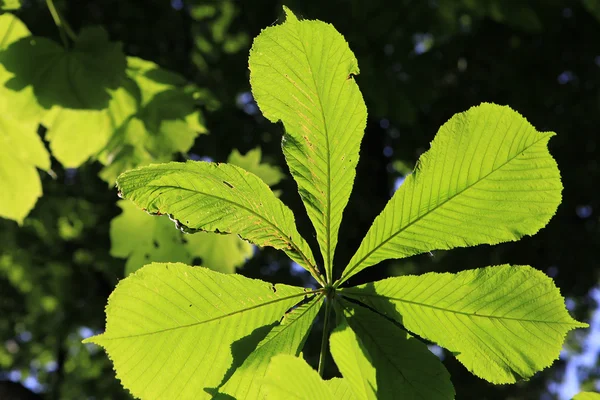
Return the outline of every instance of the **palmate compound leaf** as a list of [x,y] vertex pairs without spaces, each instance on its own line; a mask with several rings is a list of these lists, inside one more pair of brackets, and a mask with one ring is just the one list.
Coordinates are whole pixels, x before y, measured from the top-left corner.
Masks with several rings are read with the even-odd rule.
[[342,35],[337,32],[333,26],[320,21],[298,20],[290,10],[285,8],[286,20],[283,24],[264,29],[254,41],[249,57],[250,79],[253,94],[264,116],[274,122],[281,120],[285,128],[283,140],[283,150],[291,172],[298,185],[300,194],[317,233],[317,239],[324,259],[325,269],[331,279],[332,262],[342,215],[353,186],[360,144],[366,123],[366,106],[353,76],[359,73],[356,59]]
[[223,274],[200,267],[191,267],[177,263],[152,263],[121,281],[111,295],[106,310],[107,317],[106,332],[85,341],[103,346],[113,363],[120,382],[135,396],[144,399],[210,399],[230,368],[246,358],[271,329],[275,329],[285,312],[311,293],[302,288],[283,285],[275,285],[233,274]]
[[265,376],[263,385],[268,395],[268,399],[311,400],[363,400],[360,398],[355,397],[349,389],[349,385],[346,379],[335,378],[328,381],[323,381],[316,371],[310,367],[304,359],[288,355],[276,355],[271,360]]
[[547,142],[555,134],[551,132],[540,133],[519,114],[506,106],[483,103],[453,117],[441,127],[431,145],[431,149],[421,156],[414,172],[408,176],[373,224],[344,271],[340,284],[356,273],[385,259],[400,258],[429,251],[517,240],[525,235],[532,235],[547,224],[560,203],[562,186],[557,166],[547,149]]
[[449,374],[439,359],[429,351],[426,345],[410,335],[404,330],[380,315],[366,308],[341,299],[341,307],[336,308],[340,322],[330,337],[330,346],[332,355],[340,371],[353,390],[356,398],[363,399],[395,399],[400,398],[408,400],[416,399],[443,400],[453,399],[455,394]]
[[239,399],[253,400],[266,398],[266,392],[262,385],[262,380],[272,357],[278,354],[288,354],[296,356],[300,353],[312,325],[322,304],[324,295],[320,293],[306,298],[306,302],[287,312],[279,324],[271,330],[265,338],[257,346],[250,355],[228,380],[218,392],[227,394]]
[[122,174],[116,182],[122,196],[150,213],[170,214],[184,230],[201,230],[210,232],[233,233],[259,246],[270,246],[284,251],[291,258],[310,272],[317,280],[322,282],[309,246],[297,231],[293,214],[273,193],[267,185],[257,176],[234,165],[205,162],[189,161],[185,163],[171,163],[142,167]]
[[564,300],[552,280],[541,272],[528,266],[500,265],[451,274],[447,273],[429,273],[419,276],[401,276],[351,288],[340,289],[342,294],[365,304],[404,325],[408,330],[449,350],[474,374],[496,384],[509,383],[528,378],[537,372],[549,366],[558,357],[566,333],[572,329],[588,326],[571,318],[565,308]]

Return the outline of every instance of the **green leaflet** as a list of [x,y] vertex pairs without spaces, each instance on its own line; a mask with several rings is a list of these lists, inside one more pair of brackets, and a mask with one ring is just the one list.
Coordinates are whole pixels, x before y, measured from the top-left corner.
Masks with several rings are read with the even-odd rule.
[[110,253],[112,257],[127,258],[125,269],[126,276],[136,271],[149,262],[178,262],[191,263],[192,257],[184,248],[182,233],[172,228],[174,223],[166,217],[155,218],[140,210],[132,203],[128,201],[120,201],[116,204],[124,211],[112,220],[110,228],[111,248]]
[[253,246],[236,235],[221,235],[204,232],[198,232],[191,235],[185,234],[173,228],[173,222],[166,216],[157,218],[149,215],[135,206],[131,201],[120,201],[116,204],[124,211],[112,220],[110,229],[111,245],[111,253],[112,257],[126,258],[125,277],[150,262],[182,262],[191,265],[196,258],[202,259],[197,264],[215,271],[226,273],[232,273],[253,255]]
[[279,182],[286,177],[279,167],[271,165],[267,163],[261,163],[262,152],[260,147],[256,147],[243,155],[236,149],[232,151],[227,160],[227,163],[236,165],[258,176],[269,186],[273,186],[279,183]]
[[368,352],[361,341],[352,330],[345,319],[342,315],[341,322],[332,333],[330,337],[330,350],[335,362],[343,376],[347,379],[350,387],[356,398],[369,400],[378,398],[378,391],[375,366]]
[[334,399],[339,400],[355,400],[356,398],[353,393],[347,379],[341,378],[333,378],[325,382],[332,394]]
[[343,273],[341,282],[368,267],[388,258],[400,258],[437,249],[445,249],[518,240],[525,235],[532,235],[547,224],[560,203],[562,187],[558,167],[546,148],[553,132],[540,133],[519,114],[508,107],[484,103],[452,117],[441,127],[431,145],[431,149],[421,157],[415,170],[404,182],[375,221]]
[[[90,158],[95,156],[106,147],[109,140],[114,135],[116,130],[130,114],[134,112],[138,101],[137,88],[134,84],[124,79],[121,86],[115,90],[108,90],[110,98],[107,108],[98,110],[94,109],[76,109],[54,106],[44,117],[42,124],[47,128],[46,137],[50,144],[53,156],[66,168],[76,168],[80,166]],[[113,178],[111,185],[115,183]]]
[[117,184],[122,195],[150,213],[172,214],[182,229],[211,231],[223,233],[235,233],[247,240],[260,246],[270,246],[285,251],[291,258],[309,271],[316,279],[320,280],[311,251],[306,242],[297,231],[293,214],[271,191],[269,187],[258,177],[238,167],[228,164],[189,161],[185,163],[172,163],[148,166],[127,172],[118,177]]
[[572,400],[600,400],[600,395],[599,393],[591,392],[581,392],[574,396]]
[[426,345],[383,317],[361,306],[342,300],[341,305],[344,310],[337,310],[341,322],[331,336],[331,352],[341,372],[352,388],[356,397],[362,399],[397,399],[401,393],[401,398],[410,399],[444,400],[453,399],[455,394],[448,372],[438,358],[429,351]]
[[56,107],[46,116],[47,127],[45,138],[49,141],[52,154],[65,168],[78,168],[90,158],[104,148],[109,139],[112,132],[111,122],[106,112],[97,110],[81,110]]
[[[133,272],[150,262],[181,262],[203,266],[219,272],[228,273],[233,273],[237,267],[241,267],[253,254],[253,245],[235,235],[222,235],[209,232],[197,232],[191,235],[186,235],[172,228],[174,223],[166,217],[160,218],[152,218],[146,213],[138,209],[132,202],[120,201],[116,204],[123,210],[122,214],[113,219],[110,232],[111,238],[111,255],[116,257],[127,258],[125,276]],[[231,154],[228,161],[258,175],[267,183],[277,184],[282,174],[278,168],[265,163],[260,163],[260,147],[250,151],[244,156],[235,150]]]
[[287,354],[298,356],[303,346],[314,320],[319,312],[323,299],[323,294],[316,294],[312,300],[286,313],[279,325],[273,328],[265,338],[258,345],[222,388],[219,392],[228,394],[236,398],[249,400],[266,398],[265,390],[262,386],[262,380],[272,357],[278,354]]
[[0,157],[0,217],[8,218],[17,221],[20,225],[42,195],[41,181],[36,167],[46,170],[50,169],[50,159],[42,141],[36,133],[37,124],[17,122],[4,112],[0,118],[0,147],[2,151],[2,157]]
[[[252,257],[254,253],[254,246],[241,238],[237,235],[224,235],[208,232],[197,232],[191,235],[184,235],[185,249],[190,255],[192,259],[189,264],[198,257],[200,265],[207,267],[213,270],[225,273],[234,273],[238,267],[242,267],[248,259]],[[173,230],[171,225],[170,230]]]
[[103,109],[107,107],[110,97],[108,90],[118,88],[125,75],[126,61],[120,43],[109,43],[107,33],[101,27],[85,27],[80,33],[72,50],[67,50],[51,40],[41,37],[28,37],[15,42],[0,54],[0,63],[14,75],[6,84],[11,90],[19,91],[32,86],[37,100],[42,107],[49,109],[54,106],[75,109]]
[[323,381],[316,371],[309,366],[304,359],[288,355],[277,355],[272,358],[266,373],[263,384],[266,388],[268,394],[268,398],[276,399],[303,400],[336,400],[339,398],[333,396],[332,389],[339,390],[341,384],[337,382],[328,385],[325,381]]
[[56,106],[45,117],[43,123],[48,129],[46,136],[54,156],[67,168],[77,168],[91,157],[97,157],[105,166],[99,175],[112,186],[118,175],[128,169],[154,162],[166,162],[172,160],[174,153],[188,151],[199,134],[206,133],[199,111],[195,107],[194,93],[188,93],[183,87],[185,80],[180,76],[160,68],[154,63],[133,57],[128,57],[127,78],[121,80],[119,88],[106,90],[110,97],[107,107],[100,109],[75,109]]
[[20,8],[21,6],[20,0],[3,0],[1,1],[0,2],[0,10],[4,11],[9,10],[15,10]]
[[[24,93],[18,96],[11,96],[12,92],[4,87],[4,82],[12,76],[0,65],[0,148],[2,152],[0,159],[0,217],[8,218],[17,221],[20,225],[42,195],[42,186],[36,167],[45,170],[50,170],[50,157],[42,141],[37,133],[37,123],[35,119],[23,117],[20,111],[25,109],[29,110],[28,105],[34,100],[31,93]],[[9,13],[0,15],[0,54],[10,44],[30,35],[25,25],[16,17]],[[32,112],[31,117],[38,112]]]
[[9,13],[4,14],[0,15],[0,49],[4,50],[11,44],[25,37],[30,36],[30,32],[23,22],[14,15]]
[[283,285],[275,285],[233,274],[222,274],[200,267],[189,267],[182,264],[166,263],[154,263],[144,267],[120,282],[110,297],[106,310],[107,320],[105,333],[85,340],[103,346],[114,364],[117,376],[125,387],[135,396],[145,399],[211,399],[210,391],[218,386],[232,364],[244,359],[268,331],[270,325],[276,323],[283,314],[306,294],[305,289]]
[[[186,80],[179,75],[161,68],[155,63],[134,57],[127,57],[127,78],[123,83],[123,87],[113,95],[108,111],[113,123],[113,133],[110,140],[99,156],[99,160],[106,166],[100,173],[100,177],[112,185],[119,174],[129,169],[155,162],[163,162],[172,161],[174,153],[185,153],[191,148],[197,136],[207,132],[200,113],[197,109],[193,90],[186,88]],[[135,101],[128,99],[133,97]]]
[[565,308],[563,299],[551,278],[528,266],[501,265],[456,273],[429,273],[419,276],[406,276],[387,279],[353,288],[341,289],[342,294],[360,301],[404,325],[409,331],[434,342],[456,354],[457,359],[476,375],[493,383],[510,383],[531,377],[534,373],[547,367],[558,357],[566,332],[576,328],[589,326],[571,318]]
[[283,151],[310,218],[315,227],[328,278],[331,280],[333,258],[342,215],[352,189],[360,144],[366,123],[366,107],[353,76],[359,73],[356,59],[342,35],[337,32],[333,26],[320,21],[298,20],[290,10],[286,8],[286,21],[282,24],[264,29],[254,41],[249,57],[250,79],[253,94],[264,116],[272,122],[281,120],[284,124]]

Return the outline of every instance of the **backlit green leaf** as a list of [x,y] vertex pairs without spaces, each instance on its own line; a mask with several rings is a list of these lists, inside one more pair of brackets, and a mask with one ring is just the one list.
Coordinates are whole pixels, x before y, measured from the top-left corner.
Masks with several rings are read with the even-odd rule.
[[[41,139],[37,133],[37,121],[34,117],[39,115],[39,109],[31,92],[15,94],[4,87],[4,82],[10,78],[11,74],[0,65],[0,147],[2,154],[0,158],[0,217],[11,219],[21,224],[42,194],[42,186],[36,167],[45,170],[50,170],[50,157]],[[0,15],[0,54],[12,43],[30,35],[29,31],[21,21],[10,13]]]
[[298,356],[303,346],[313,322],[322,304],[323,294],[314,295],[312,300],[286,313],[279,325],[273,328],[227,382],[220,391],[228,394],[238,399],[263,399],[266,395],[265,390],[262,386],[262,381],[272,357],[278,354],[287,354]]
[[21,4],[20,0],[3,0],[1,1],[0,2],[0,10],[15,10],[20,8]]
[[66,168],[77,168],[98,152],[103,149],[109,139],[112,132],[111,120],[106,112],[97,110],[80,110],[56,107],[52,112],[52,124],[48,124],[45,138],[50,142],[50,148],[54,157]]
[[591,392],[580,392],[580,393],[575,396],[574,396],[572,400],[600,400],[600,395],[599,393]]
[[227,163],[236,165],[256,175],[264,181],[268,186],[273,186],[280,182],[285,176],[279,167],[273,166],[267,163],[261,163],[261,151],[260,147],[248,151],[244,156],[236,149],[233,150],[227,159]]
[[113,362],[117,375],[121,382],[134,396],[146,399],[210,399],[212,390],[220,384],[231,365],[244,360],[290,307],[299,302],[306,293],[304,289],[283,285],[274,285],[232,274],[222,274],[203,268],[171,263],[155,263],[146,266],[120,282],[110,297],[106,310],[107,320],[105,333],[85,340],[103,346]]
[[[139,209],[130,201],[120,201],[116,204],[124,211],[112,220],[110,229],[111,245],[111,250],[110,254],[114,257],[126,258],[125,275],[129,275],[150,262],[180,262],[198,265],[223,273],[233,273],[237,267],[242,266],[253,253],[253,246],[236,235],[220,235],[212,233],[200,232],[189,235],[173,229],[173,223],[167,216],[159,217],[154,217]],[[193,262],[199,258],[199,262]]]
[[8,13],[0,15],[0,49],[3,50],[11,44],[25,37],[30,36],[30,32],[29,30],[22,21],[12,14]]
[[350,386],[347,379],[341,378],[333,378],[325,382],[332,394],[334,399],[339,400],[353,400],[358,399],[354,395]]
[[161,68],[155,63],[134,57],[128,57],[127,79],[124,80],[122,88],[114,94],[108,110],[114,126],[112,137],[98,158],[106,166],[100,173],[100,177],[112,185],[119,174],[129,169],[152,163],[171,161],[175,153],[186,153],[192,146],[197,136],[207,132],[200,113],[196,106],[193,91],[186,88],[187,81],[179,75]]
[[[253,245],[242,239],[238,235],[230,234],[219,234],[208,232],[197,232],[188,236],[185,233],[183,237],[185,250],[191,255],[191,261],[199,258],[199,265],[224,273],[231,273],[235,272],[236,268],[241,267],[246,261],[252,257],[254,253],[254,249]],[[178,234],[181,232],[174,232]]]
[[5,113],[0,116],[0,146],[2,153],[0,160],[0,217],[8,218],[16,221],[21,224],[42,194],[42,187],[36,167],[46,170],[50,169],[50,158],[41,139],[37,134],[37,123],[18,122]]
[[116,204],[122,209],[122,213],[111,221],[110,231],[111,245],[110,255],[114,257],[127,258],[125,272],[126,276],[151,262],[178,262],[191,263],[192,258],[184,246],[182,233],[173,228],[173,222],[166,217],[155,218],[140,210],[132,203],[128,201],[120,201]]
[[332,385],[327,385],[321,378],[316,371],[309,366],[304,359],[288,355],[278,355],[273,357],[269,366],[264,381],[264,385],[267,391],[269,399],[310,400],[337,400],[330,389]]
[[[35,118],[36,122],[40,117],[43,109],[39,105],[34,95],[32,86],[16,92],[10,89],[5,86],[6,82],[12,79],[15,75],[8,71],[0,63],[0,110],[6,110],[1,113],[8,115],[18,120],[33,122]],[[13,15],[9,13],[0,15],[0,58],[7,47],[13,43],[30,36],[30,32],[23,22]]]
[[320,279],[315,267],[314,259],[307,243],[297,231],[293,214],[271,191],[269,187],[258,177],[238,167],[228,164],[189,161],[185,163],[172,163],[149,166],[126,172],[118,178],[117,184],[122,195],[150,213],[172,214],[183,230],[200,230],[224,233],[234,233],[259,246],[270,246],[284,251],[295,261],[311,272],[316,279]]
[[356,398],[363,399],[377,399],[378,395],[378,390],[376,376],[376,371],[370,355],[362,342],[352,330],[349,326],[345,318],[341,317],[342,321],[332,333],[330,337],[330,347],[331,353],[341,373],[347,380]]
[[553,136],[553,132],[540,133],[519,114],[508,107],[484,103],[452,118],[441,127],[431,145],[431,149],[421,156],[414,172],[410,174],[374,222],[343,274],[343,281],[360,271],[385,259],[400,258],[433,250],[514,241],[525,235],[532,235],[547,224],[560,203],[562,186],[557,166],[547,149],[548,140]]
[[309,216],[315,228],[327,272],[330,277],[340,222],[353,185],[360,144],[366,123],[366,107],[353,76],[359,73],[357,61],[344,38],[333,26],[320,21],[298,20],[290,10],[286,8],[286,20],[283,24],[264,29],[259,36],[255,38],[249,59],[250,79],[253,94],[264,116],[272,122],[282,121],[285,128],[283,140],[283,150],[291,172],[297,183]]
[[342,290],[342,294],[356,299],[403,324],[410,331],[434,342],[456,354],[457,359],[476,375],[494,383],[510,383],[531,377],[535,373],[549,366],[558,356],[567,332],[573,329],[588,326],[571,318],[565,308],[564,301],[551,278],[528,266],[501,265],[456,273],[429,273],[419,276],[407,276],[397,277]]
[[346,301],[342,301],[343,310],[342,321],[331,336],[331,352],[342,374],[354,391],[356,398],[365,399],[395,399],[399,398],[412,399],[445,400],[453,399],[455,394],[449,374],[439,359],[429,351],[426,345],[383,317],[363,307]]
[[0,53],[0,63],[14,75],[5,85],[16,92],[32,86],[37,100],[42,107],[49,109],[54,106],[76,109],[103,109],[107,107],[110,97],[108,90],[118,88],[125,75],[126,60],[119,43],[109,42],[107,33],[101,27],[85,27],[80,33],[72,50],[67,50],[51,40],[41,37],[27,37],[13,43]]

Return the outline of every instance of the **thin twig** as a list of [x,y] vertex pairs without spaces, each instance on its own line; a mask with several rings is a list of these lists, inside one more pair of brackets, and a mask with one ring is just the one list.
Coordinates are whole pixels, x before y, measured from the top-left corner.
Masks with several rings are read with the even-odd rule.
[[65,20],[61,16],[54,4],[53,0],[46,0],[46,3],[49,10],[55,23],[59,30],[60,36],[65,48],[68,48],[68,38],[74,41],[77,37],[71,28]]

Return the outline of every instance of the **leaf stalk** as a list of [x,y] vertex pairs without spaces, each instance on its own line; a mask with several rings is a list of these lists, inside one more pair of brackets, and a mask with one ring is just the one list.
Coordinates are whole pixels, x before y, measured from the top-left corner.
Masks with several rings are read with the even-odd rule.
[[319,375],[323,378],[325,362],[325,359],[328,347],[327,346],[328,343],[329,319],[331,312],[331,299],[328,292],[328,294],[325,298],[325,316],[321,343],[321,347],[319,359],[318,370]]
[[59,31],[63,44],[67,49],[69,44],[68,39],[69,38],[74,41],[77,36],[66,21],[61,16],[54,4],[53,0],[46,0],[46,4]]

